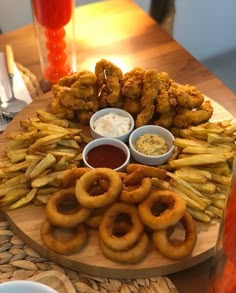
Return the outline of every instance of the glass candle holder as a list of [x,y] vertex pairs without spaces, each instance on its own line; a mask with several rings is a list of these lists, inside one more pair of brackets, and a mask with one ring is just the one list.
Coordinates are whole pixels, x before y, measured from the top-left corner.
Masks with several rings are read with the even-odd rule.
[[56,83],[61,77],[69,75],[76,71],[76,55],[75,40],[74,17],[74,10],[75,4],[74,0],[31,0],[35,31],[39,54],[41,67],[44,79],[52,83]]
[[230,186],[228,191],[228,195],[227,202],[225,206],[224,213],[220,226],[218,236],[211,267],[209,293],[236,293],[236,158],[233,164],[233,174]]

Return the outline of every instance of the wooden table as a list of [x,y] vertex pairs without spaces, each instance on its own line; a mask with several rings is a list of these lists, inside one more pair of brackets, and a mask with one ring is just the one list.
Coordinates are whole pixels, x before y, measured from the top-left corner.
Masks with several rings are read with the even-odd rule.
[[[194,58],[182,47],[158,26],[155,21],[151,18],[131,0],[111,0],[79,7],[75,11],[76,29],[77,60],[78,70],[85,69],[89,69],[93,70],[96,62],[102,58],[109,59],[121,67],[124,72],[136,66],[142,67],[146,69],[155,68],[159,70],[168,72],[171,78],[183,84],[188,83],[196,85],[202,92],[222,105],[236,117],[236,95]],[[40,79],[42,78],[33,26],[31,24],[6,34],[0,35],[0,50],[3,50],[5,44],[9,43],[13,46],[16,61],[20,63],[26,67]],[[188,270],[186,270],[176,273],[169,276],[176,286],[180,293],[202,293],[206,292],[210,261],[208,260]]]

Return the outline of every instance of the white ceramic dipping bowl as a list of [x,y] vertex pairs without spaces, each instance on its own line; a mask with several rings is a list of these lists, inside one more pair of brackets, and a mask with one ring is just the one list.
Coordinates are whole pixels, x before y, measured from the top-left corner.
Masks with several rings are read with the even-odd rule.
[[0,293],[57,293],[59,292],[43,284],[37,282],[26,280],[17,280],[15,281],[10,281],[0,284]]
[[[172,154],[174,150],[174,144],[173,146],[174,137],[170,131],[162,127],[154,125],[145,125],[134,130],[129,137],[129,146],[131,155],[133,159],[140,163],[147,165],[159,165],[163,164],[169,159]],[[155,134],[163,138],[165,141],[168,147],[168,151],[165,153],[161,155],[156,156],[152,156],[146,155],[141,153],[136,150],[135,145],[136,142],[139,137],[145,134]]]
[[[90,131],[91,135],[94,139],[104,137],[110,137],[115,138],[124,142],[127,142],[130,134],[132,131],[134,127],[134,120],[132,116],[126,111],[118,108],[107,108],[100,110],[93,114],[93,115],[90,119]],[[128,118],[130,122],[130,126],[127,132],[121,135],[115,136],[111,135],[104,135],[100,133],[97,132],[94,126],[95,121],[99,118],[108,114],[109,113],[114,113],[119,115]],[[108,125],[106,125],[106,128],[113,128]],[[115,127],[115,131],[116,129],[118,127]]]
[[[130,161],[130,151],[127,145],[123,142],[117,139],[113,138],[99,138],[94,140],[87,144],[83,150],[82,155],[84,165],[90,168],[101,167],[105,167],[112,168],[109,166],[93,166],[89,164],[88,159],[88,152],[97,147],[108,145],[114,146],[122,150],[125,155],[126,158],[122,161],[123,163],[117,167],[111,169],[118,171],[124,171],[129,163]],[[104,162],[104,158],[106,164],[110,162],[109,161],[108,155],[105,154],[105,155],[100,153],[100,156],[96,155],[97,160],[100,159]],[[114,150],[111,155],[112,158],[116,158],[116,153]]]

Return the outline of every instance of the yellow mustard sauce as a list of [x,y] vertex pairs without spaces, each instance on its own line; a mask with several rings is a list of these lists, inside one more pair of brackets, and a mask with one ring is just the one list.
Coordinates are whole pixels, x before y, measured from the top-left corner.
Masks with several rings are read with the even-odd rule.
[[164,139],[161,137],[155,134],[143,134],[145,135],[141,135],[137,140],[135,144],[135,147],[137,151],[146,155],[153,156],[161,155],[167,152],[168,151],[168,147]]

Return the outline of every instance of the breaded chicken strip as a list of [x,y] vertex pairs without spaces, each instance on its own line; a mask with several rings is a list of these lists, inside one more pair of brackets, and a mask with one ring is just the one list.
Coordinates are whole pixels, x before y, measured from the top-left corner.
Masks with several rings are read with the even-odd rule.
[[189,109],[199,108],[202,104],[204,100],[204,96],[203,95],[195,86],[189,85],[182,85],[172,81],[171,85],[168,91],[170,98],[176,100],[176,104],[180,107],[186,108]]
[[122,91],[121,89],[122,95],[123,97],[131,99],[140,99],[141,95],[142,97],[143,87],[143,81],[145,70],[137,67],[126,73],[124,75],[122,79]]
[[160,82],[157,71],[153,69],[149,70],[147,70],[144,75],[143,94],[142,98],[141,99],[141,112],[137,115],[136,122],[136,127],[139,127],[148,124],[152,118],[154,113],[155,107],[154,102],[157,98],[160,87]]
[[103,59],[96,63],[95,68],[95,73],[97,78],[98,88],[98,95],[100,107],[104,108],[105,107],[109,106],[116,107],[120,107],[121,105],[120,93],[121,89],[121,81],[123,74],[120,68],[118,67],[108,60]]
[[211,117],[213,113],[213,108],[210,101],[208,100],[202,104],[200,108],[196,110],[192,110],[181,108],[178,110],[177,114],[174,118],[174,127],[181,128],[186,128],[189,126],[194,125],[194,126],[208,121]]

